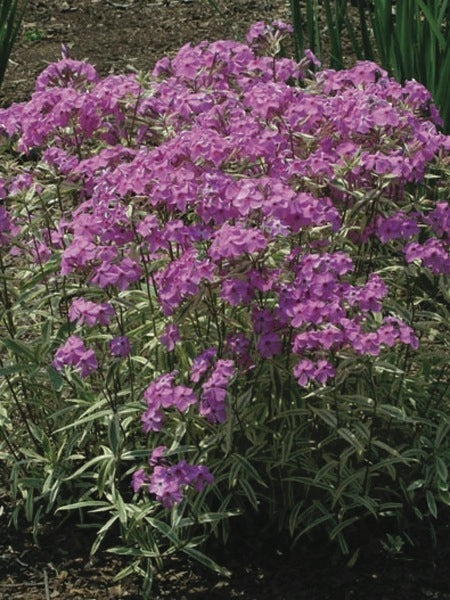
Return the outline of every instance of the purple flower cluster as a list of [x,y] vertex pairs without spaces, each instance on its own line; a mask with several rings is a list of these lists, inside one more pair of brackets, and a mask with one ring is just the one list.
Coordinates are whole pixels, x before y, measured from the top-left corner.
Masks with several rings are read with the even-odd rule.
[[144,469],[140,469],[134,472],[132,479],[132,485],[134,492],[138,492],[142,488],[155,495],[157,500],[160,501],[165,508],[172,508],[174,504],[181,502],[183,498],[183,490],[189,486],[198,492],[202,491],[207,484],[213,483],[214,478],[207,467],[203,465],[192,465],[183,460],[171,466],[164,457],[167,449],[163,446],[159,446],[153,451],[149,460],[149,465],[153,470],[149,475]]
[[171,352],[175,347],[176,343],[180,340],[180,333],[177,325],[173,323],[169,323],[165,328],[164,333],[160,336],[160,340],[161,344],[165,347],[167,351]]
[[109,349],[111,354],[116,357],[124,357],[128,356],[131,352],[131,344],[129,338],[126,336],[115,336],[109,343]]
[[78,326],[85,324],[91,327],[97,324],[105,326],[108,325],[115,312],[113,307],[107,303],[102,303],[98,304],[94,302],[85,300],[82,298],[78,298],[73,300],[68,312],[69,318],[72,321],[76,321]]
[[147,407],[141,418],[143,426],[144,432],[157,431],[161,431],[164,417],[163,410],[173,406],[177,408],[180,412],[186,412],[191,405],[197,403],[197,398],[194,392],[191,388],[181,385],[175,385],[174,381],[177,374],[175,371],[171,373],[162,375],[155,379],[146,389],[144,393],[144,398]]
[[84,378],[94,371],[98,368],[98,363],[94,351],[86,348],[82,339],[72,334],[67,340],[64,345],[57,350],[52,365],[54,367],[58,370],[62,370],[64,366],[68,365],[80,371],[81,376]]
[[202,390],[199,408],[199,414],[207,419],[210,423],[222,423],[226,421],[226,405],[227,387],[235,371],[234,360],[229,360],[219,359],[214,365],[211,373],[207,380],[202,385]]
[[440,274],[450,275],[450,256],[448,250],[448,244],[442,242],[436,239],[429,239],[422,244],[418,242],[412,242],[406,245],[404,249],[406,260],[409,263],[416,260],[421,262],[433,273],[437,275]]

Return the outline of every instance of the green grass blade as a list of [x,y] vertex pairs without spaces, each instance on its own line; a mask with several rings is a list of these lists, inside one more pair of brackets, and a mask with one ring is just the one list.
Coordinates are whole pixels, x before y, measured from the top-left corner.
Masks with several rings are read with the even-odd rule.
[[0,19],[0,85],[2,84],[7,67],[10,55],[15,41],[19,32],[21,24],[28,0],[24,0],[20,3],[16,0],[0,0],[1,4]]
[[380,0],[374,4],[373,11],[370,16],[373,34],[381,63],[383,67],[391,70],[392,66],[392,50],[394,30],[394,26],[392,16],[392,9],[390,0]]
[[294,33],[295,55],[297,60],[301,59],[304,53],[305,47],[305,37],[303,31],[303,22],[301,9],[299,0],[291,0],[291,11]]
[[306,5],[306,25],[309,47],[311,51],[321,57],[320,27],[319,11],[316,0],[307,0]]
[[330,65],[332,68],[341,69],[343,68],[343,61],[339,17],[339,13],[337,3],[335,4],[336,13],[334,17],[330,4],[330,0],[325,0],[324,4],[325,8],[325,13],[329,39],[331,48]]
[[[363,51],[356,51],[358,58],[364,58],[367,60],[374,60],[373,48],[371,43],[367,19],[367,15],[365,7],[365,0],[358,0],[358,9],[360,29],[361,30],[362,44]],[[349,25],[347,25],[347,30],[349,34],[351,41],[352,39],[352,34],[350,31]],[[347,17],[347,22],[350,23],[349,19]],[[355,46],[353,46],[353,47],[355,51]]]
[[418,4],[423,12],[427,21],[429,27],[438,41],[441,50],[445,49],[446,43],[447,43],[441,31],[441,23],[432,12],[428,6],[421,0],[417,0]]

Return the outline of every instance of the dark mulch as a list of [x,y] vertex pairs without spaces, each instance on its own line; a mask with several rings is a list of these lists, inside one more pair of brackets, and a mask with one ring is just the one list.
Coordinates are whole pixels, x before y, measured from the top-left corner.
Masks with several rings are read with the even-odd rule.
[[[163,571],[155,575],[152,599],[157,600],[226,600],[231,599],[254,600],[450,600],[450,574],[448,566],[450,557],[449,524],[443,524],[439,530],[439,543],[435,548],[425,539],[407,553],[389,557],[367,538],[358,540],[362,547],[361,559],[352,568],[348,567],[332,546],[323,541],[306,540],[291,552],[286,549],[283,537],[268,539],[242,534],[238,527],[230,542],[225,548],[212,545],[206,552],[233,573],[230,578],[218,575],[179,556],[168,561]],[[89,530],[79,528],[73,523],[67,522],[58,526],[54,521],[38,535],[38,546],[34,541],[28,527],[24,524],[17,530],[7,526],[7,508],[0,517],[0,600],[47,600],[51,598],[81,600],[125,599],[134,600],[141,598],[141,580],[132,576],[121,581],[114,581],[114,576],[128,564],[119,557],[102,550],[91,558],[89,551],[95,535]],[[0,505],[7,503],[5,495]]]

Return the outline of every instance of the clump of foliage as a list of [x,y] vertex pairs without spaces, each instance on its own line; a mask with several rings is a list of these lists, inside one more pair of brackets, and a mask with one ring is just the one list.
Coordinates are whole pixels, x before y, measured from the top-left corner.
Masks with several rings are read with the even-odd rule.
[[37,529],[43,514],[75,509],[94,518],[98,534],[94,552],[110,529],[119,530],[122,545],[113,549],[134,559],[121,575],[140,571],[149,590],[153,564],[179,550],[213,568],[220,568],[197,548],[211,533],[227,538],[229,516],[238,515],[249,523],[257,510],[269,526],[289,533],[294,542],[316,529],[326,533],[345,553],[358,552],[351,533],[360,521],[386,522],[390,532],[407,531],[410,519],[422,519],[428,528],[449,503],[448,276],[450,272],[448,182],[450,140],[435,128],[439,118],[428,91],[414,80],[401,85],[374,63],[363,61],[350,70],[312,72],[317,60],[310,52],[299,62],[275,56],[290,28],[279,21],[270,26],[257,22],[248,33],[247,44],[225,41],[184,46],[173,59],[162,58],[149,76],[114,75],[101,79],[91,65],[66,58],[48,67],[38,78],[31,100],[0,111],[4,151],[0,190],[1,364],[1,457],[9,469],[16,518],[22,509]]
[[28,0],[0,0],[0,87],[2,83],[14,43],[17,37]]

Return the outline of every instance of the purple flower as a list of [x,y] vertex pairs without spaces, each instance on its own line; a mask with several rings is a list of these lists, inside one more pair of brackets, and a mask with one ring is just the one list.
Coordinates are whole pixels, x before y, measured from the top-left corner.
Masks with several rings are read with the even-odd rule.
[[409,218],[403,213],[399,212],[387,218],[382,218],[378,219],[378,223],[376,233],[382,243],[395,239],[401,238],[406,239],[414,235],[418,234],[420,230],[415,219]]
[[98,304],[90,301],[87,301],[82,298],[78,298],[73,300],[69,309],[68,313],[70,321],[76,321],[78,326],[86,324],[90,327],[94,326],[95,324],[108,325],[115,312],[113,307],[107,303],[102,303]]
[[66,275],[77,269],[81,268],[87,265],[88,263],[96,258],[96,248],[93,243],[83,238],[77,238],[62,252],[61,267],[61,275]]
[[81,377],[85,378],[92,372],[98,368],[98,363],[94,352],[91,348],[82,353],[79,357],[77,362],[73,365],[81,370],[80,371]]
[[153,468],[152,474],[148,477],[143,469],[139,469],[133,474],[132,481],[132,486],[135,492],[139,490],[142,486],[148,484],[148,491],[156,496],[156,499],[166,508],[170,509],[176,504],[182,502],[184,489],[191,485],[195,491],[200,492],[208,485],[212,484],[214,479],[208,468],[203,465],[192,465],[183,460],[173,465],[166,465],[156,464]]
[[117,336],[109,341],[109,348],[112,355],[118,357],[124,357],[128,356],[131,352],[131,344],[127,336]]
[[180,335],[179,330],[176,324],[171,323],[166,326],[164,333],[159,337],[160,341],[167,351],[172,351],[175,347],[176,342],[180,340]]
[[[409,299],[370,270],[373,264],[387,277],[402,271],[393,262],[404,254],[410,272],[428,269],[435,275],[450,273],[448,203],[417,198],[411,211],[410,189],[422,181],[432,161],[446,162],[450,140],[435,128],[439,120],[429,92],[414,80],[401,85],[373,62],[360,62],[351,69],[315,72],[320,63],[308,49],[300,63],[277,57],[290,26],[276,21],[252,25],[246,44],[224,40],[183,46],[175,57],[159,60],[147,84],[133,74],[100,78],[92,66],[66,58],[44,70],[29,101],[0,110],[0,138],[9,136],[18,153],[41,147],[43,168],[13,168],[0,182],[0,244],[5,244],[6,267],[14,266],[14,253],[22,252],[20,267],[30,256],[42,266],[50,257],[61,259],[59,274],[48,266],[30,280],[35,285],[90,297],[89,286],[96,286],[95,301],[73,298],[67,319],[78,327],[108,326],[110,355],[120,358],[130,355],[131,344],[114,323],[116,306],[118,321],[145,333],[148,319],[166,317],[159,341],[170,354],[181,337],[175,322],[182,325],[192,364],[180,352],[163,357],[181,369],[155,377],[143,393],[142,430],[160,433],[167,440],[193,404],[212,425],[226,422],[228,394],[236,387],[242,394],[258,374],[248,370],[285,352],[296,354],[293,372],[300,386],[326,385],[347,355],[374,357],[397,344],[419,346],[414,329],[386,314]],[[144,486],[168,509],[181,501],[188,486],[199,491],[213,479],[207,467],[170,462],[176,447],[154,449],[146,468],[135,472],[132,484],[135,492]],[[56,351],[52,365],[58,370],[71,366],[84,378],[98,368],[96,355],[78,336],[72,336]],[[47,217],[10,207],[25,205],[29,194],[32,207],[43,199],[51,212]],[[376,250],[385,244],[386,266],[365,256],[367,248]],[[61,201],[43,193],[51,180],[61,190]],[[300,76],[303,86],[291,85]],[[237,373],[239,386],[230,385]]]
[[227,395],[226,389],[219,387],[214,387],[204,387],[204,390],[201,395],[199,406],[199,414],[207,419],[212,424],[225,422],[227,417],[225,400]]
[[264,36],[268,30],[268,27],[265,22],[259,21],[253,24],[252,24],[248,31],[246,35],[246,40],[248,44],[252,43],[256,40]]
[[218,359],[215,364],[212,372],[209,378],[202,387],[221,387],[226,388],[235,371],[234,361],[232,360]]
[[201,465],[193,466],[192,471],[190,483],[194,486],[195,491],[200,492],[207,486],[205,485],[210,485],[214,482],[214,478],[207,466]]
[[199,406],[199,414],[207,419],[210,423],[222,423],[226,421],[226,406],[227,386],[234,373],[235,369],[233,360],[218,359],[208,379],[203,383]]
[[333,378],[335,375],[335,371],[332,365],[328,361],[324,359],[320,359],[317,363],[316,368],[314,372],[313,378],[317,381],[322,385],[330,378]]
[[265,333],[260,336],[257,344],[257,348],[259,353],[262,357],[267,359],[281,353],[282,345],[281,339],[279,334],[274,332],[269,333]]
[[305,387],[308,383],[314,376],[315,370],[315,366],[313,362],[308,359],[304,359],[299,362],[295,367],[293,372],[295,377],[297,378],[298,383],[301,387]]
[[161,446],[156,447],[152,452],[148,462],[149,466],[153,467],[162,464],[162,463],[164,459],[163,458],[167,450],[166,446],[161,445]]
[[192,389],[181,385],[174,385],[174,381],[176,372],[172,372],[160,376],[148,386],[144,392],[144,397],[147,407],[141,418],[145,432],[156,431],[161,431],[164,414],[162,410],[172,407],[176,407],[181,412],[186,412],[191,405],[197,402],[197,398]]
[[249,229],[241,226],[224,224],[216,233],[212,244],[209,249],[209,255],[213,260],[218,261],[224,258],[231,259],[239,257],[245,254],[250,254],[259,252],[265,249],[267,245],[267,241],[264,235],[260,232],[254,229]]
[[221,297],[233,306],[238,306],[241,304],[248,304],[251,300],[254,294],[254,289],[250,284],[250,283],[242,279],[233,278],[223,280],[221,287]]
[[87,63],[78,61],[68,58],[64,58],[57,62],[50,64],[38,77],[35,84],[35,92],[41,92],[47,90],[51,87],[56,86],[60,87],[67,86],[79,87],[99,81],[99,77],[93,66]]
[[142,428],[145,433],[149,433],[153,431],[158,432],[162,430],[163,422],[163,415],[162,411],[157,408],[153,406],[149,406],[144,412],[141,416]]
[[422,261],[425,266],[429,268],[432,273],[436,275],[441,274],[447,275],[450,274],[450,255],[447,245],[439,240],[430,237],[424,244],[414,242],[407,244],[404,248],[405,257],[408,263],[417,260]]
[[171,474],[169,469],[163,466],[156,466],[153,471],[152,475],[150,476],[149,491],[150,492],[156,495],[157,500],[159,500],[165,508],[172,508],[174,504],[178,503],[182,500],[181,483],[174,474]]
[[[51,258],[52,252],[50,248],[45,244],[41,242],[37,242],[35,246],[31,250],[35,263],[40,264],[45,264]],[[0,237],[1,239],[1,232]]]
[[315,67],[320,68],[321,64],[320,60],[318,59],[310,49],[306,49],[304,52],[305,56],[305,58],[315,66]]
[[197,398],[195,394],[192,389],[185,386],[178,385],[174,387],[173,392],[173,396],[169,405],[166,406],[174,406],[181,412],[186,412],[190,406],[197,402]]
[[181,258],[173,261],[164,269],[156,273],[155,278],[158,288],[158,298],[161,304],[164,314],[171,315],[181,303],[185,299],[198,293],[200,283],[204,280],[211,281],[213,277],[213,265],[207,260],[197,260],[197,252],[189,250],[184,253]]
[[192,364],[190,372],[190,378],[192,382],[198,382],[201,378],[208,370],[212,363],[213,359],[217,353],[217,348],[208,348],[203,352],[199,355],[194,358]]
[[58,349],[52,362],[52,366],[58,370],[62,370],[65,365],[73,367],[80,370],[80,374],[84,378],[98,368],[98,363],[93,350],[86,348],[82,339],[77,336],[70,336],[64,345]]
[[131,486],[134,492],[136,493],[145,485],[149,483],[149,480],[147,475],[144,470],[145,469],[139,469],[133,473],[132,478]]
[[0,246],[5,245],[9,242],[12,225],[10,216],[8,212],[3,205],[0,205]]

